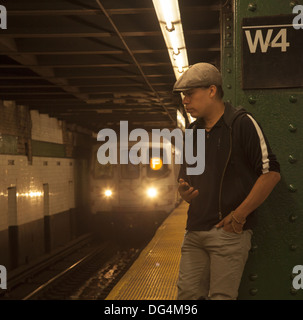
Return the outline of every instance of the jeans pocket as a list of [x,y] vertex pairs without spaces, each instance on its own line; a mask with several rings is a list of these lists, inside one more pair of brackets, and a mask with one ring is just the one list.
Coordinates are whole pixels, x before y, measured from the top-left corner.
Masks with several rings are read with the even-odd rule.
[[225,231],[222,226],[221,231],[222,235],[234,238],[238,238],[241,237],[241,234],[238,234],[234,232]]

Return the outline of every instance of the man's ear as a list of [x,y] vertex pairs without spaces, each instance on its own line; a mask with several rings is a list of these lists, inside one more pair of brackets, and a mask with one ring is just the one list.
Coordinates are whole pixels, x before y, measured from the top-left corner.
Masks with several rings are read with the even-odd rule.
[[210,91],[210,97],[213,98],[216,96],[217,91],[217,87],[214,85],[212,85],[209,87]]

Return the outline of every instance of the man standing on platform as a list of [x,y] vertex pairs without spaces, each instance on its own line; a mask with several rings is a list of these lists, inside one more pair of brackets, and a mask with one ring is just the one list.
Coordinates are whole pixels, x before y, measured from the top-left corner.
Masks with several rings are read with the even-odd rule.
[[175,84],[172,91],[184,93],[183,103],[187,111],[197,120],[189,125],[195,135],[196,129],[205,129],[205,171],[200,175],[186,175],[186,168],[190,166],[185,163],[181,166],[179,177],[179,193],[184,200],[190,203],[185,236],[182,247],[178,284],[178,299],[214,299],[229,300],[236,299],[242,275],[251,245],[252,230],[256,223],[256,209],[264,202],[280,179],[280,167],[260,126],[250,113],[241,108],[235,108],[228,103],[223,102],[222,78],[220,73],[213,65],[206,63],[197,63],[188,69],[178,80]]

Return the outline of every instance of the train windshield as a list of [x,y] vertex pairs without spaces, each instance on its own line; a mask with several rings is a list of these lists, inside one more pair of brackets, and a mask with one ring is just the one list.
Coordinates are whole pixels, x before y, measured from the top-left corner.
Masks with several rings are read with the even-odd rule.
[[167,151],[162,148],[158,149],[158,154],[157,156],[153,156],[151,147],[149,150],[149,164],[147,167],[147,177],[152,178],[162,177],[168,173],[169,169],[168,170],[168,165],[163,163],[164,154]]
[[135,165],[131,163],[127,164],[124,164],[120,165],[121,169],[121,175],[123,179],[135,179],[139,178],[140,174],[140,165]]
[[97,161],[95,161],[94,171],[93,173],[95,178],[98,179],[98,178],[103,179],[109,179],[113,177],[113,167],[112,165],[108,163],[104,165],[101,164]]

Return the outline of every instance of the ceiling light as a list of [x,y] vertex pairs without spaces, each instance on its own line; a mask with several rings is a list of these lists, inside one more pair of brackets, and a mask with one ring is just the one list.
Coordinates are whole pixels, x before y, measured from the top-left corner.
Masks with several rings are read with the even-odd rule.
[[[161,29],[168,51],[173,68],[176,79],[178,79],[188,68],[189,63],[188,62],[187,52],[184,37],[179,7],[178,0],[153,0],[153,2],[157,16]],[[186,114],[190,122],[194,122],[194,118],[191,117],[189,113]],[[182,93],[181,95],[183,100]]]
[[186,127],[185,119],[181,112],[178,109],[177,111],[177,123],[178,127],[182,129],[182,131],[184,131]]
[[174,71],[176,79],[178,79],[184,71],[188,69],[188,61],[186,48],[180,14],[178,0],[153,0],[154,7],[158,18],[162,33],[168,50],[170,58]]

